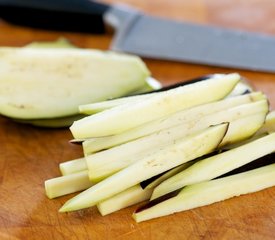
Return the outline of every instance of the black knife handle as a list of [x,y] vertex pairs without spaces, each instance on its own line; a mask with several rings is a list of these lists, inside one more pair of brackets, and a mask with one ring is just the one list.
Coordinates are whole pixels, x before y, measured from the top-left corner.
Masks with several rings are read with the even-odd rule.
[[40,28],[50,30],[75,32],[94,33],[100,34],[105,32],[105,27],[103,19],[104,13],[109,9],[109,5],[88,0],[0,0],[0,18],[1,18],[11,23],[36,28]]

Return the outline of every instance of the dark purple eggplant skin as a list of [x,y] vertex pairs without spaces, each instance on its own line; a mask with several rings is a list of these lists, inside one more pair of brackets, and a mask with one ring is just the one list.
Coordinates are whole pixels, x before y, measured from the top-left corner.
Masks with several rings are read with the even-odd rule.
[[154,181],[169,171],[171,170],[168,170],[164,172],[150,178],[141,182],[140,185],[142,188],[142,189],[146,189],[144,188],[147,187],[150,183]]
[[161,88],[157,90],[150,91],[150,92],[143,93],[140,95],[145,94],[159,92],[165,91],[182,86],[184,86],[190,84],[191,84],[202,81],[207,80],[214,77],[215,75],[216,74],[213,74],[209,75],[205,75],[201,76],[191,79],[174,84],[169,85]]
[[[267,155],[253,161],[249,163],[231,171],[220,176],[214,179],[217,179],[233,175],[252,170],[269,165],[275,163],[275,152],[272,153]],[[162,196],[151,201],[137,208],[138,209],[134,212],[136,213],[140,212],[156,205],[162,202],[174,197],[178,195],[178,193],[183,189],[179,189]]]
[[231,171],[220,176],[214,179],[216,179],[221,178],[237,174],[248,171],[262,167],[275,163],[275,152],[272,153],[267,155],[253,161],[249,163]]
[[[175,88],[191,84],[202,81],[208,80],[214,77],[218,74],[208,74],[210,75],[205,75],[201,76],[191,79],[187,80],[174,84],[169,85],[161,88],[160,89],[151,91],[144,93],[138,94],[141,95],[151,93],[153,93],[165,91]],[[247,90],[243,93],[243,95],[251,93],[251,91]],[[241,79],[244,80],[246,80],[242,77]]]
[[178,195],[178,193],[182,190],[180,189],[178,190],[176,190],[160,197],[153,200],[143,205],[136,209],[135,213],[137,213],[152,207],[162,202],[174,197]]

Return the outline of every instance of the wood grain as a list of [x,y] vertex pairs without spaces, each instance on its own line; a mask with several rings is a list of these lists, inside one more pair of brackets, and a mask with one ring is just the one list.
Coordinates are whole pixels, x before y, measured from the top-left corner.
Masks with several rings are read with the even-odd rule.
[[[58,210],[65,201],[69,199],[72,195],[53,200],[47,199],[44,193],[43,183],[46,179],[58,176],[58,163],[82,156],[81,148],[67,143],[72,136],[67,129],[51,130],[32,127],[15,123],[1,116],[0,126],[0,239],[123,239],[248,239],[275,239],[275,187],[260,192],[243,196],[208,206],[137,224],[132,220],[131,215],[135,207],[131,207],[102,218],[95,208],[66,214],[58,214]],[[196,22],[271,34],[275,34],[275,2],[271,0],[192,0],[170,0],[126,0],[120,1],[136,7],[149,14],[181,20]],[[54,40],[60,36],[64,36],[80,47],[107,49],[111,40],[111,35],[99,36],[88,34],[82,34],[36,30],[14,26],[0,21],[0,45],[21,46],[35,40]],[[230,72],[238,70],[172,62],[145,59],[154,77],[167,84],[206,74],[220,72]],[[245,77],[258,89],[265,92],[270,100],[271,107],[275,109],[275,75],[260,72],[238,71]]]

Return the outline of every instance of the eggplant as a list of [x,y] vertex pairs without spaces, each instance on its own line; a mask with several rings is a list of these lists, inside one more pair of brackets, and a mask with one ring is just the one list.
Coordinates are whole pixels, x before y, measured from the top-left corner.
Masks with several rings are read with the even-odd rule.
[[12,118],[30,120],[66,117],[78,114],[78,106],[84,104],[101,101],[111,98],[124,96],[138,89],[145,84],[149,72],[142,60],[136,56],[107,52],[96,50],[73,48],[40,48],[26,47],[24,48],[0,47],[0,87],[1,91],[0,102],[0,113],[5,116]]
[[84,139],[74,140],[74,142],[83,143],[83,147],[85,154],[89,155],[90,154],[99,151],[128,142],[165,129],[188,122],[195,122],[199,119],[207,116],[211,114],[237,106],[244,104],[259,101],[267,98],[260,92],[256,92],[250,94],[234,97],[227,99],[219,101],[201,105],[191,108],[180,111],[168,116],[158,119],[149,122],[128,130],[119,134],[112,135],[112,136],[92,138],[90,139]]
[[84,190],[94,185],[89,179],[87,170],[86,170],[68,175],[50,179],[45,181],[45,188],[46,194],[50,199],[62,196],[68,194]]
[[74,138],[78,138],[101,137],[120,133],[145,123],[162,117],[170,115],[178,111],[192,107],[201,104],[216,101],[223,98],[230,93],[235,86],[240,80],[240,76],[237,74],[229,74],[219,78],[215,78],[181,87],[162,92],[144,101],[133,104],[125,104],[84,118],[75,122],[70,128]]
[[98,203],[143,181],[162,172],[164,172],[185,162],[187,162],[210,152],[214,151],[225,135],[229,125],[225,123],[214,126],[212,126],[207,129],[179,140],[174,143],[155,153],[144,158],[104,180],[100,182],[66,202],[59,211],[61,212],[65,212],[77,210],[93,206]]
[[[149,203],[138,208],[133,215],[136,222],[140,222],[178,212],[184,211],[222,201],[233,197],[255,192],[274,186],[275,186],[275,163],[262,167],[236,174],[228,176],[187,186],[180,190],[177,190],[161,197],[160,199],[156,199]],[[274,163],[274,156],[273,161]]]
[[197,119],[193,121],[192,120],[178,125],[129,142],[120,145],[94,154],[88,155],[83,144],[83,147],[89,172],[90,179],[95,182],[101,181],[101,180],[138,161],[148,155],[161,150],[161,149],[177,140],[207,128],[208,126],[218,124],[225,122],[229,122],[229,128],[227,133],[220,145],[235,142],[251,136],[263,125],[268,109],[267,100],[263,100],[254,103],[250,103],[226,110]]
[[271,153],[275,151],[275,133],[273,133],[241,146],[213,156],[200,161],[196,163],[190,167],[177,174],[163,182],[154,189],[151,199],[155,199],[159,197],[175,190],[180,189],[186,186],[205,181],[215,178],[233,170],[239,167],[255,160]]

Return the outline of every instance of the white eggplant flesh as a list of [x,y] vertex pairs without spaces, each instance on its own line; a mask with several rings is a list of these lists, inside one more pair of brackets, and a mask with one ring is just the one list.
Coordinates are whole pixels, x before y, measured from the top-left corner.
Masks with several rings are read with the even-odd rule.
[[95,138],[89,139],[84,141],[83,144],[84,153],[89,154],[121,144],[129,141],[134,140],[147,135],[181,124],[185,124],[187,122],[194,122],[201,118],[220,111],[232,108],[233,107],[244,104],[259,101],[267,98],[260,92],[256,92],[249,94],[245,95],[231,98],[207,104],[205,104],[185,110],[175,113],[170,116],[155,120],[124,132],[120,134],[117,134],[112,136]]
[[226,151],[208,158],[202,160],[196,163],[185,170],[177,174],[163,182],[155,188],[153,193],[151,199],[155,199],[168,193],[172,192],[185,186],[212,179],[222,175],[232,170],[251,162],[255,160],[271,153],[275,151],[275,133],[273,133],[241,146],[237,148]]
[[[235,148],[245,144],[253,141],[267,135],[268,134],[275,132],[275,111],[273,111],[268,113],[265,119],[265,121],[264,123],[258,131],[251,137],[247,139],[242,140],[232,144],[228,144],[221,148],[224,150],[227,150]],[[224,139],[226,139],[225,137]],[[246,126],[245,127],[246,129]]]
[[238,196],[259,191],[271,187],[275,185],[275,163],[267,166],[230,176],[218,179],[195,184],[183,188],[179,194],[173,197],[148,208],[141,209],[132,215],[136,222],[140,222],[159,217],[204,206]]
[[191,134],[193,134],[200,130],[205,129],[212,124],[208,124],[202,125],[196,128],[195,127],[188,129],[188,126],[184,125],[181,125],[152,134],[121,145],[115,147],[110,149],[86,156],[86,161],[88,168],[91,181],[96,182],[102,181],[102,180],[124,168],[142,159],[148,155],[158,151],[161,151],[165,146],[170,145],[174,142]]
[[75,122],[70,128],[74,138],[83,138],[109,136],[110,135],[117,134],[156,119],[173,114],[175,112],[202,104],[219,100],[225,97],[235,86],[239,81],[241,77],[237,74],[228,74],[223,77],[210,79],[209,80],[195,83],[169,90],[165,92],[161,92],[141,102],[125,104],[121,106],[115,107],[97,114],[89,116]]
[[[79,106],[79,111],[80,113],[89,115],[97,113],[117,106],[131,102],[140,101],[141,101],[154,94],[156,93],[154,93],[145,95],[141,95],[135,96],[135,94],[145,93],[148,91],[157,90],[161,88],[161,84],[156,80],[149,76],[146,80],[146,87],[139,90],[132,94],[133,96],[107,100],[107,101],[100,102],[83,105]],[[229,97],[234,97],[240,95],[245,94],[248,92],[252,92],[251,88],[246,84],[239,82],[228,96]]]
[[45,188],[46,194],[50,199],[73,193],[87,189],[94,185],[89,179],[87,170],[83,171],[68,175],[50,179],[45,181]]
[[52,48],[15,48],[1,47],[0,52],[0,113],[11,118],[24,119],[40,119],[64,117],[78,114],[78,106],[84,104],[106,100],[106,99],[124,96],[138,89],[144,85],[146,79],[149,75],[149,71],[139,57],[102,51],[73,48],[62,48],[58,49]]
[[258,129],[260,130],[256,133],[259,135],[267,133],[270,133],[275,132],[275,111],[272,111],[267,114],[265,122],[261,129]]
[[[92,182],[98,182],[105,178],[143,158],[145,156],[166,146],[179,139],[199,131],[207,128],[208,126],[218,124],[224,122],[230,122],[225,142],[222,141],[221,145],[238,141],[251,136],[261,127],[264,122],[268,108],[266,100],[256,102],[243,105],[230,109],[222,111],[212,115],[197,119],[197,121],[192,121],[167,129],[161,131],[127,143],[93,154],[86,156],[86,160],[89,171],[89,176]],[[84,149],[85,155],[87,154]]]
[[[157,133],[117,146],[113,148],[90,155],[86,156],[86,161],[88,168],[91,181],[96,182],[102,181],[102,180],[124,168],[134,163],[155,152],[160,151],[166,146],[171,144],[179,139],[183,138],[197,131],[193,131],[193,129],[190,131],[183,125],[182,125],[169,129],[167,129]],[[210,125],[208,125],[204,128],[206,128]]]
[[225,146],[229,144],[233,144],[237,142],[242,141],[249,138],[250,137],[258,131],[264,123],[266,114],[266,111],[264,111],[236,120],[232,122],[231,123],[229,130],[228,128],[228,133],[223,140],[220,145],[219,148],[223,148]]
[[134,95],[137,94],[145,93],[147,92],[160,89],[161,85],[157,80],[152,78],[153,77],[147,77],[145,86],[130,95],[130,96],[113,99],[108,100],[100,102],[93,103],[82,105],[79,106],[79,111],[80,113],[89,115],[97,113],[123,104],[136,102],[137,101],[142,101],[147,98],[154,95],[156,93],[151,93],[140,95]]
[[134,92],[130,94],[130,96],[139,94],[148,93],[152,91],[158,90],[162,88],[162,84],[157,80],[151,77],[148,77],[146,80],[146,84],[141,88]]
[[78,172],[85,170],[87,170],[87,166],[85,158],[80,158],[76,159],[64,162],[59,164],[59,168],[62,175],[67,175]]
[[90,207],[96,204],[145,180],[196,158],[214,151],[222,140],[228,128],[228,124],[224,123],[219,125],[209,127],[209,128],[191,136],[179,140],[170,146],[169,145],[154,154],[152,154],[122,170],[106,179],[105,179],[66,202],[59,211],[64,212],[72,211]]
[[228,96],[228,97],[232,97],[245,94],[252,92],[253,92],[253,90],[250,85],[242,81],[240,81],[235,87],[232,91]]
[[83,114],[87,114],[90,115],[104,111],[115,107],[120,106],[124,104],[135,103],[140,101],[144,101],[144,100],[149,98],[155,95],[155,93],[151,93],[149,94],[140,95],[134,96],[129,96],[105,101],[88,104],[82,105],[79,106],[79,112]]

